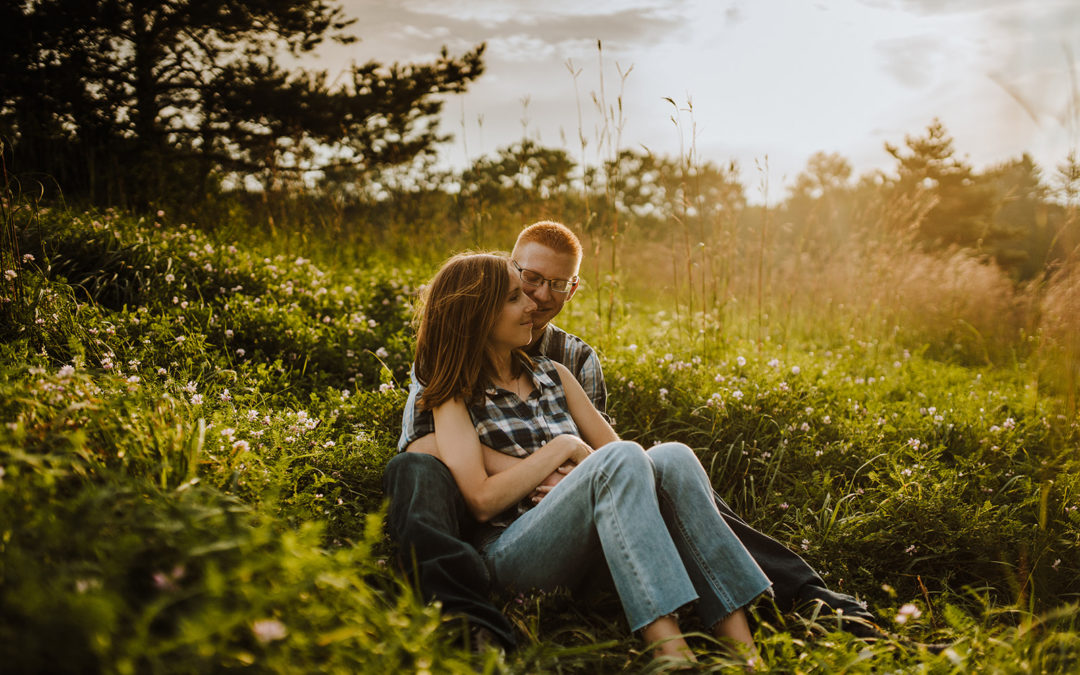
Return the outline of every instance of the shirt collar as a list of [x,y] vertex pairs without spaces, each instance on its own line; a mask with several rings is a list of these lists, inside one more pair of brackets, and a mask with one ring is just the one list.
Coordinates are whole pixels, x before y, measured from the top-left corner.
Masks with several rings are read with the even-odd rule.
[[[530,373],[535,389],[542,390],[557,386],[555,382],[547,371],[535,368],[526,368],[526,372]],[[499,394],[500,389],[490,384],[485,389],[485,394],[493,396]],[[545,332],[545,339],[551,333]]]

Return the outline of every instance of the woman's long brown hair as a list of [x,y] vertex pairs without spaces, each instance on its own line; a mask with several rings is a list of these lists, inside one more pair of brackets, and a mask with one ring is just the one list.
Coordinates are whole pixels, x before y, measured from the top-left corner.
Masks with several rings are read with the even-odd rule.
[[414,364],[415,377],[425,387],[419,402],[421,409],[431,409],[458,396],[467,402],[477,399],[495,374],[487,350],[490,335],[509,292],[508,255],[492,253],[463,253],[454,256],[443,265],[424,291],[417,312],[418,319],[416,356]]

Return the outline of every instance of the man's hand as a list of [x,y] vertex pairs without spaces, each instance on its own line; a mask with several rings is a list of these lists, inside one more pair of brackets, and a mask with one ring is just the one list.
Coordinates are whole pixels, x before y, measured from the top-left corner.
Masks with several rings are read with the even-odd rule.
[[529,498],[534,505],[537,504],[574,468],[575,464],[568,462],[559,467],[540,483],[534,491],[530,494]]

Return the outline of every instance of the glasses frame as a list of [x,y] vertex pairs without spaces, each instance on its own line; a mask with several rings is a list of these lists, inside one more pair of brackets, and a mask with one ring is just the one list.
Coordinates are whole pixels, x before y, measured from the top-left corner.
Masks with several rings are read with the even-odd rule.
[[[576,275],[570,279],[553,279],[544,277],[537,272],[527,268],[523,268],[517,261],[512,259],[511,262],[517,270],[522,284],[531,288],[538,288],[547,282],[550,292],[568,295],[579,285],[579,277]],[[525,277],[526,272],[535,275],[541,279],[538,283],[528,281]],[[555,287],[556,282],[568,284],[568,287],[564,290],[560,290]]]

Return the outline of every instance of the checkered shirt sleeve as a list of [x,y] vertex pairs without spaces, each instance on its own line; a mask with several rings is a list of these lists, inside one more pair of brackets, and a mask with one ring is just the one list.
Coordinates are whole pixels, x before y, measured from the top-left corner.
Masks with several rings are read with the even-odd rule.
[[593,348],[580,338],[549,323],[544,335],[529,354],[540,354],[559,362],[571,371],[599,412],[611,423],[611,419],[607,413],[607,391],[603,373],[599,358]]

